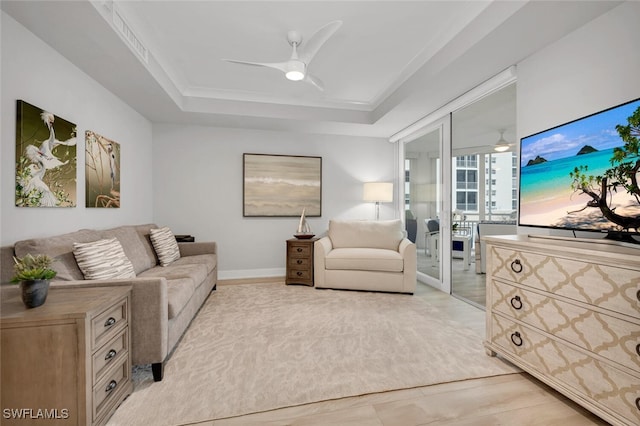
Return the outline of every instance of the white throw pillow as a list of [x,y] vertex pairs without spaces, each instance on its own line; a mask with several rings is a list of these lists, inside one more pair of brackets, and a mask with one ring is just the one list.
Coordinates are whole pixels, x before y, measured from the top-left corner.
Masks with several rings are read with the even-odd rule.
[[180,258],[180,251],[176,239],[169,227],[164,227],[162,228],[154,228],[150,229],[150,237],[155,251],[159,259],[161,266],[168,266],[172,263]]
[[112,279],[135,278],[136,275],[132,264],[125,254],[121,244],[117,238],[110,238],[87,243],[73,243],[74,248],[73,253],[76,259],[78,266],[87,280],[92,279],[99,280]]

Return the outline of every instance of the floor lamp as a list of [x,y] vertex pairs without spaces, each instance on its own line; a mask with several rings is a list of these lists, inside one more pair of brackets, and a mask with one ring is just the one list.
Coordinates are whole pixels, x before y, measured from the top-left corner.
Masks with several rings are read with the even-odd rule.
[[366,202],[375,202],[376,206],[376,220],[379,220],[379,207],[381,202],[393,202],[393,183],[379,182],[365,182],[364,185],[364,191],[363,200]]

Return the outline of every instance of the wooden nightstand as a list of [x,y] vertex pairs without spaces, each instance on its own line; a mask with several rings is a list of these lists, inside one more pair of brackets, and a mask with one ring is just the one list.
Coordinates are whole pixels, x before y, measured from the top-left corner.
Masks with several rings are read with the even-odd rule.
[[46,424],[83,425],[103,425],[122,401],[132,392],[129,319],[131,310],[131,289],[124,286],[64,289],[50,289],[45,305],[27,310],[20,299],[18,286],[2,289],[2,299],[0,329],[2,366],[1,377],[1,406],[3,415],[12,410],[23,410],[13,416],[3,417],[3,424],[34,424],[37,415],[47,416]]
[[314,257],[314,244],[319,238],[303,239],[292,238],[287,240],[286,282],[286,284],[300,284],[310,286],[314,286],[314,265],[313,261]]

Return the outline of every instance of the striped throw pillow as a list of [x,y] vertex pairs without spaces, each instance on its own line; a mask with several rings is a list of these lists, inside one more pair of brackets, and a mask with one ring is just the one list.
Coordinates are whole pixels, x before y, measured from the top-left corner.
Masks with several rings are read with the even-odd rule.
[[180,258],[180,253],[178,244],[171,230],[167,227],[155,228],[150,229],[150,237],[155,251],[159,259],[161,266],[168,266],[172,263]]
[[87,243],[73,243],[74,248],[73,253],[76,259],[78,266],[87,280],[121,279],[126,278],[134,278],[136,275],[132,264],[125,254],[121,244],[117,238],[110,238]]

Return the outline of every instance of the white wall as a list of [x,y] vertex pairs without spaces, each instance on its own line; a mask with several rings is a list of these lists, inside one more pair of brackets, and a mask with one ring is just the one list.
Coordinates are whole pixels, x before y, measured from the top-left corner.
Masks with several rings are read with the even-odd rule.
[[[152,165],[151,152],[152,130],[150,122],[72,64],[2,11],[1,32],[1,134],[0,160],[1,166],[0,203],[2,207],[0,244],[9,245],[20,239],[52,235],[84,228],[106,228],[119,225],[151,222],[153,218],[152,209]],[[16,208],[14,198],[15,166],[16,104],[17,98],[53,113],[77,125],[78,144],[77,149],[77,208]],[[121,209],[86,209],[84,195],[85,179],[84,130],[92,130],[121,144]],[[104,66],[118,66],[108,63]]]
[[[538,132],[640,97],[640,25],[640,2],[628,1],[519,63],[517,67],[517,118],[519,138]],[[520,228],[518,232],[529,233],[540,232],[533,228]]]
[[[393,181],[396,175],[394,158],[395,146],[384,139],[348,137],[163,124],[153,125],[154,205],[154,220],[157,224],[170,226],[174,232],[194,235],[197,241],[217,241],[219,250],[220,278],[240,278],[284,275],[286,239],[292,238],[298,224],[298,218],[244,218],[242,206],[243,153],[322,156],[322,218],[307,218],[313,232],[319,234],[325,231],[330,218],[374,219],[374,205],[362,202],[362,181]],[[392,204],[382,204],[380,212],[380,219],[393,219],[396,214]]]

